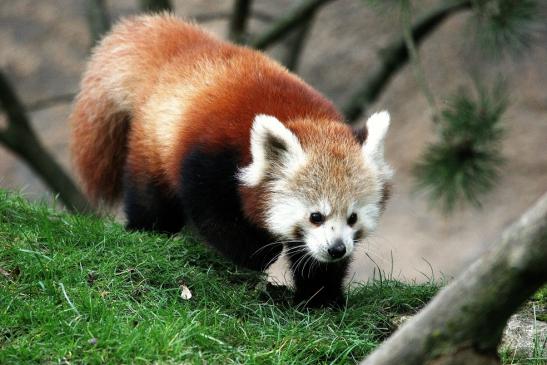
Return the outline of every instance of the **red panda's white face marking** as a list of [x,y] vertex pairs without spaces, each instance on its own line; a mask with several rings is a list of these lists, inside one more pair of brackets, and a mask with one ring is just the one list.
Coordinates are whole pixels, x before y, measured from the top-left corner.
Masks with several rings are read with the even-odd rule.
[[239,178],[242,183],[251,187],[264,184],[267,192],[264,223],[271,232],[285,240],[295,240],[304,242],[308,254],[321,262],[331,262],[350,256],[359,240],[368,235],[376,228],[381,211],[382,190],[391,177],[392,171],[383,158],[383,143],[389,124],[389,116],[386,111],[372,116],[367,123],[368,137],[362,147],[345,126],[339,123],[315,123],[308,121],[293,122],[305,124],[306,133],[299,133],[299,138],[287,127],[273,117],[260,115],[256,117],[251,136],[252,163],[240,171]]

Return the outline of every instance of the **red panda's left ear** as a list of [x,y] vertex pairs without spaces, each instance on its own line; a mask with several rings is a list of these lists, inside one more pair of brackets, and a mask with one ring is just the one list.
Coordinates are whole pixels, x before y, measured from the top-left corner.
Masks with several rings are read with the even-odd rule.
[[361,127],[363,128],[353,128],[352,131],[355,138],[360,145],[363,145],[367,137],[367,128],[365,127]]
[[384,158],[384,142],[390,123],[390,116],[387,111],[383,111],[374,114],[368,119],[366,124],[367,128],[367,133],[362,148],[362,152],[365,158],[377,167],[386,180],[390,179],[393,173],[392,169],[386,162]]
[[276,117],[260,114],[255,117],[251,132],[251,150],[252,160],[251,164],[241,169],[238,176],[241,182],[248,186],[256,186],[265,178],[272,168],[279,169],[274,173],[285,175],[289,174],[302,164],[305,159],[305,155],[301,145],[295,134],[286,127]]

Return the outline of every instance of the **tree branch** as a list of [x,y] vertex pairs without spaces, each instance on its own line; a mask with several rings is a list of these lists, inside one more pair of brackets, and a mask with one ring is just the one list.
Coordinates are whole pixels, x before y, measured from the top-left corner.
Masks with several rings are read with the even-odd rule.
[[249,43],[251,47],[261,50],[265,49],[269,46],[282,38],[293,29],[299,25],[302,21],[308,18],[318,10],[322,6],[333,0],[305,0],[280,19],[267,30]]
[[172,5],[170,0],[139,0],[140,8],[142,11],[147,12],[173,11],[174,9]]
[[287,39],[286,44],[285,56],[283,62],[282,62],[289,70],[294,71],[297,69],[304,46],[308,35],[313,23],[315,16],[315,12],[314,12],[300,24]]
[[427,101],[431,110],[434,122],[437,123],[440,115],[437,105],[437,102],[434,94],[430,86],[427,81],[424,70],[423,70],[421,58],[419,54],[417,45],[414,41],[412,33],[412,15],[413,9],[410,0],[404,0],[400,2],[401,22],[403,33],[403,37],[407,50],[409,54],[415,78],[416,81]]
[[235,0],[232,14],[230,18],[229,29],[229,39],[235,42],[239,43],[243,43],[245,39],[248,19],[249,19],[250,11],[252,3],[252,0]]
[[95,44],[110,28],[111,23],[106,4],[104,0],[87,0],[87,13],[88,23],[91,35],[92,40],[92,44]]
[[0,103],[6,114],[8,122],[7,128],[0,131],[0,142],[26,162],[46,184],[53,191],[58,194],[60,198],[67,208],[72,211],[87,212],[91,212],[92,210],[86,199],[77,187],[72,180],[39,141],[32,128],[22,104],[4,74],[0,71]]
[[[231,17],[232,15],[231,13],[223,12],[210,12],[206,13],[199,13],[188,17],[192,19],[199,23],[203,22],[207,22],[215,20],[224,19]],[[250,15],[250,17],[262,22],[268,23],[274,21],[274,17],[264,12],[261,12],[255,9]]]
[[[343,113],[350,124],[356,121],[365,111],[368,106],[375,101],[387,86],[392,78],[409,60],[409,54],[403,37],[393,41],[384,50],[380,52],[381,63],[380,67],[366,77],[361,85],[353,94],[342,108]],[[429,35],[449,16],[462,10],[471,8],[471,1],[462,1],[455,3],[451,3],[447,5],[443,5],[424,16],[412,27],[412,37],[417,46]]]
[[76,93],[65,93],[67,94],[62,94],[50,96],[43,99],[39,99],[26,105],[26,111],[32,112],[49,108],[55,106],[59,104],[68,103],[72,102],[76,96]]
[[547,281],[547,192],[520,219],[506,230],[490,252],[484,255],[454,281],[440,292],[422,311],[404,325],[368,357],[362,363],[363,365],[404,364],[410,365],[427,364],[499,364],[496,350],[501,338],[503,329],[510,316],[518,307]]

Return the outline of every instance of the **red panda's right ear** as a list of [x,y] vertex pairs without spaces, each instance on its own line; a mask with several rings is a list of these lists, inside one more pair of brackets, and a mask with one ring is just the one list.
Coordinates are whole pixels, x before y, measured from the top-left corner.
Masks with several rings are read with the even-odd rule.
[[390,116],[387,110],[373,114],[367,121],[367,133],[366,138],[362,146],[362,151],[363,155],[368,162],[375,165],[385,180],[390,180],[393,174],[393,170],[387,163],[384,158],[384,142],[390,123]]
[[352,131],[353,135],[357,141],[360,145],[363,145],[366,140],[368,132],[368,131],[366,127],[361,127],[363,128],[353,128]]
[[241,169],[238,175],[241,182],[248,186],[257,186],[271,171],[272,167],[276,168],[275,174],[287,176],[304,163],[305,159],[305,155],[301,145],[296,135],[287,128],[275,117],[261,114],[256,116],[252,127],[250,140],[252,160],[251,164]]

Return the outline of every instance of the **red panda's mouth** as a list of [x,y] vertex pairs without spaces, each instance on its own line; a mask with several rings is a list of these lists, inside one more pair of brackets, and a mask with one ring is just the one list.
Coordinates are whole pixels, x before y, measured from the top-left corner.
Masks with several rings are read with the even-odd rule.
[[327,254],[322,254],[324,255],[319,254],[315,254],[311,253],[312,257],[318,261],[324,263],[332,263],[341,261],[345,259],[350,255],[348,254],[344,254],[344,255],[340,257],[334,258]]

